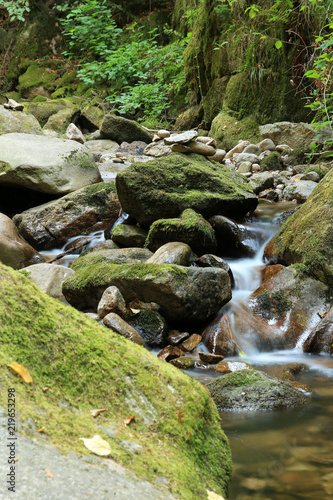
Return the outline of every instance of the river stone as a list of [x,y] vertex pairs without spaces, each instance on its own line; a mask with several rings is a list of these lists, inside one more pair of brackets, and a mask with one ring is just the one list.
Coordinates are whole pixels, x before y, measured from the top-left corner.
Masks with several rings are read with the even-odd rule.
[[158,130],[157,134],[159,137],[164,139],[165,138],[169,137],[171,135],[169,131],[164,129],[159,129],[161,130]]
[[169,333],[168,338],[168,342],[172,345],[176,346],[180,344],[185,340],[189,338],[189,336],[190,336],[188,332],[180,332],[177,330],[170,330]]
[[66,136],[69,140],[73,140],[78,142],[82,144],[84,144],[86,141],[84,136],[80,129],[73,123],[70,123],[67,128],[66,132]]
[[82,188],[61,198],[33,208],[16,215],[13,219],[17,227],[20,234],[32,245],[38,249],[49,249],[63,246],[68,239],[83,233],[87,234],[98,228],[106,227],[114,224],[119,215],[120,209],[120,204],[116,194],[114,184],[110,183],[98,183],[90,186]]
[[147,236],[147,231],[139,227],[125,224],[119,224],[113,229],[111,238],[115,243],[121,247],[143,247],[145,243]]
[[267,150],[271,151],[275,151],[276,149],[274,142],[271,139],[268,138],[264,139],[256,145],[258,147],[260,152],[263,152]]
[[244,148],[243,153],[247,153],[257,155],[261,154],[260,153],[260,149],[258,145],[250,144]]
[[171,151],[177,153],[181,153],[188,154],[192,153],[192,151],[188,146],[184,144],[179,143],[177,144],[173,144],[171,147]]
[[170,361],[170,364],[180,369],[189,369],[193,367],[194,367],[195,362],[193,358],[186,356],[181,356]]
[[248,369],[235,372],[219,377],[208,383],[207,387],[209,390],[216,405],[219,410],[249,411],[264,410],[275,410],[305,405],[309,401],[308,397],[299,391],[290,383],[254,369]]
[[80,118],[82,122],[83,120],[84,125],[88,125],[89,130],[96,130],[100,128],[104,118],[104,112],[99,107],[92,105],[87,104],[87,105],[82,108],[80,112]]
[[252,171],[252,163],[249,161],[242,161],[237,168],[237,172],[241,174],[247,173],[251,173]]
[[102,179],[90,153],[84,146],[73,141],[36,135],[18,134],[12,134],[0,135],[0,184],[8,184],[50,194],[62,195],[76,190],[84,186],[98,182]]
[[247,363],[243,361],[222,361],[218,363],[217,363],[214,369],[217,372],[224,374],[232,373],[236,371],[246,370],[250,370],[254,368],[253,367]]
[[29,266],[22,269],[28,273],[28,277],[45,293],[54,298],[64,301],[66,301],[62,293],[62,285],[65,280],[66,279],[74,274],[73,270],[61,265],[56,265],[44,263],[40,263]]
[[184,341],[180,346],[181,349],[186,352],[192,352],[200,343],[202,339],[202,336],[198,334],[192,334],[189,338]]
[[246,146],[250,145],[250,142],[248,141],[239,141],[239,143],[227,153],[225,158],[227,159],[232,158],[235,153],[242,153]]
[[108,139],[103,139],[99,140],[90,140],[85,143],[86,148],[88,148],[94,156],[99,157],[103,155],[114,155],[119,146],[120,145],[116,142]]
[[147,144],[152,142],[153,135],[145,130],[138,124],[135,121],[126,119],[122,117],[113,114],[109,114],[105,116],[100,129],[101,137],[105,139],[110,139],[119,143],[125,142],[142,141]]
[[151,225],[146,242],[146,246],[153,251],[156,250],[167,242],[182,242],[190,246],[193,252],[199,255],[208,252],[214,251],[216,247],[216,243],[214,231],[212,227],[202,216],[191,209],[187,209],[181,214],[180,218],[164,219],[157,220]]
[[318,183],[320,181],[320,177],[318,173],[314,171],[310,171],[310,172],[304,174],[302,178],[302,180],[306,180],[316,182]]
[[198,352],[200,360],[203,364],[207,365],[211,364],[215,364],[223,360],[225,358],[221,355],[218,355],[207,352]]
[[191,141],[197,137],[198,133],[196,130],[189,130],[191,131],[187,131],[177,134],[172,134],[164,139],[164,143],[167,145],[171,145],[177,143],[183,144]]
[[42,134],[42,130],[40,125],[35,117],[29,114],[22,112],[18,113],[14,111],[7,109],[0,105],[0,135],[5,134],[13,133],[38,134]]
[[252,186],[254,194],[258,194],[261,192],[274,186],[274,176],[272,173],[266,172],[260,172],[258,173],[254,173],[251,178],[250,182],[251,188]]
[[225,270],[229,275],[231,282],[232,287],[234,286],[235,280],[234,282],[234,277],[231,269],[228,263],[221,258],[215,255],[211,254],[206,254],[204,255],[203,255],[199,258],[195,260],[195,264],[199,267],[205,267],[220,268]]
[[177,217],[187,208],[191,208],[201,213],[206,218],[218,213],[236,218],[244,215],[250,210],[254,210],[257,205],[257,199],[247,181],[234,171],[224,166],[211,162],[201,155],[189,155],[173,154],[168,157],[153,160],[143,164],[138,162],[117,175],[116,182],[118,196],[124,211],[134,216],[140,224],[148,225],[158,219]]
[[298,203],[304,203],[308,198],[317,185],[317,182],[310,180],[304,180],[302,179],[286,186],[283,192],[283,198],[290,201],[295,199]]
[[35,264],[45,262],[45,258],[41,255],[18,235],[14,222],[4,214],[0,213],[0,262],[15,269],[20,269]]
[[153,347],[163,347],[166,342],[168,331],[168,327],[166,322],[162,316],[156,311],[150,310],[143,310],[133,316],[128,316],[126,319],[131,326],[136,329],[145,342],[148,346]]
[[124,299],[118,288],[114,286],[109,286],[104,292],[99,302],[97,307],[97,311],[99,318],[103,318],[111,312],[115,313],[124,319],[126,312],[126,304]]
[[303,148],[307,148],[314,142],[322,144],[328,140],[332,140],[333,136],[332,130],[329,126],[317,129],[311,124],[301,122],[297,123],[288,122],[277,122],[276,123],[263,125],[259,127],[259,131],[262,137],[271,139],[276,144],[288,144],[292,149]]
[[201,142],[209,145],[215,148],[215,150],[217,146],[216,141],[214,138],[207,136],[197,136],[196,139],[197,142]]
[[331,307],[323,317],[323,318],[318,324],[311,332],[307,338],[303,346],[303,351],[307,353],[316,354],[325,353],[333,355],[333,307]]
[[237,167],[243,162],[249,162],[252,164],[260,163],[260,160],[258,156],[254,154],[247,153],[241,152],[243,153],[238,153],[233,155],[233,159],[234,158],[236,163],[236,167]]
[[71,108],[64,108],[56,113],[51,115],[47,121],[47,122],[43,128],[44,135],[53,136],[53,137],[64,136],[69,125],[75,120],[79,113],[79,111]]
[[172,153],[172,149],[169,145],[165,145],[163,141],[158,141],[160,142],[155,142],[147,145],[144,150],[143,154],[146,155],[150,156],[157,157],[167,156]]
[[160,305],[160,312],[167,321],[185,321],[197,323],[205,320],[215,314],[226,303],[231,299],[231,290],[230,279],[226,271],[220,269],[200,268],[189,268],[173,265],[165,265],[141,263],[137,264],[113,264],[95,259],[94,263],[85,260],[92,254],[89,254],[76,260],[72,265],[75,275],[65,281],[63,285],[63,292],[68,302],[79,309],[96,308],[102,294],[107,287],[113,285],[117,286],[127,303],[136,299],[146,302],[154,302]]
[[175,264],[188,267],[191,253],[191,249],[189,245],[184,243],[178,242],[170,242],[161,246],[147,261],[147,263],[160,264]]
[[216,149],[215,154],[209,157],[209,160],[217,162],[222,162],[226,155],[226,151],[222,149]]
[[144,346],[144,342],[139,333],[117,314],[112,312],[108,314],[103,318],[103,324],[107,327],[131,341],[136,343],[136,344]]
[[194,153],[200,154],[206,156],[211,156],[215,155],[216,151],[214,147],[198,141],[190,141],[187,145],[191,150]]
[[320,320],[320,316],[329,308],[328,287],[319,281],[307,276],[298,275],[297,269],[289,267],[283,269],[268,279],[256,290],[252,293],[249,303],[250,308],[265,321],[268,325],[278,327],[283,334],[283,339],[284,348],[294,348],[300,342],[302,343],[303,335],[308,336],[308,333],[316,327]]
[[182,350],[175,346],[167,345],[163,350],[158,353],[158,358],[167,361],[180,357],[184,354]]

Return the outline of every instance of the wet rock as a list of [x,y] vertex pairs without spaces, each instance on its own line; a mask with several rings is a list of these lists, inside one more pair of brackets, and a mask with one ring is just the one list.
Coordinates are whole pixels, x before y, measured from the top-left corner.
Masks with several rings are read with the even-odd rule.
[[176,367],[183,370],[193,368],[195,363],[193,358],[185,356],[183,356],[178,358],[177,358],[170,361],[170,365],[171,364]]
[[206,156],[211,156],[215,155],[216,151],[214,147],[199,141],[190,141],[187,145],[191,150],[193,153],[200,154]]
[[105,139],[110,139],[115,141],[119,143],[126,142],[138,141],[142,141],[147,144],[151,143],[153,135],[145,130],[138,124],[134,121],[123,118],[112,114],[109,114],[105,116],[100,129],[101,137]]
[[279,365],[270,367],[269,370],[269,374],[275,376],[284,380],[287,380],[292,382],[295,381],[295,376],[304,371],[308,369],[307,365],[303,363],[289,363],[285,365]]
[[18,235],[14,222],[4,214],[0,213],[0,262],[15,269],[20,269],[35,264],[45,262],[45,258],[41,255],[31,246]]
[[66,131],[66,136],[69,140],[73,140],[78,142],[82,144],[84,144],[86,141],[84,136],[80,129],[74,124],[72,123],[70,123]]
[[232,288],[234,285],[234,277],[231,269],[228,263],[226,262],[221,258],[217,256],[210,254],[207,254],[203,255],[195,261],[195,265],[199,267],[213,267],[224,269],[229,275],[231,282]]
[[87,248],[82,252],[81,251],[81,256],[83,256],[89,253],[96,251],[102,250],[117,249],[119,248],[118,245],[111,240],[107,240]]
[[59,199],[25,211],[17,215],[13,219],[20,234],[32,245],[38,249],[47,249],[63,246],[68,239],[83,233],[89,233],[97,229],[103,229],[103,224],[106,227],[116,221],[119,215],[120,209],[120,204],[116,194],[114,185],[110,183],[99,183],[78,190]]
[[177,134],[172,134],[164,139],[164,143],[167,145],[171,145],[177,143],[181,144],[185,144],[191,141],[197,137],[198,133],[196,130],[190,130]]
[[218,363],[224,359],[225,358],[221,355],[214,354],[207,352],[199,352],[199,357],[201,362],[207,365],[214,364]]
[[38,134],[42,134],[42,130],[40,125],[35,117],[29,114],[25,113],[17,113],[14,111],[7,109],[0,105],[0,135],[4,134],[15,133]]
[[257,198],[252,192],[246,181],[237,173],[222,165],[218,166],[200,155],[189,155],[173,154],[168,157],[154,160],[142,164],[137,162],[122,172],[118,174],[116,180],[117,192],[124,211],[134,216],[140,224],[147,225],[158,219],[178,217],[181,212],[187,208],[191,208],[201,213],[206,218],[217,213],[228,216],[238,217],[257,207]]
[[66,300],[62,293],[62,284],[68,277],[74,274],[74,271],[65,266],[48,264],[46,262],[29,266],[22,269],[28,276],[43,292],[54,298],[64,301]]
[[270,279],[268,279],[252,294],[249,304],[251,309],[258,315],[271,325],[277,327],[283,332],[284,340],[284,348],[294,348],[303,335],[315,328],[321,319],[317,314],[322,314],[328,307],[327,298],[327,288],[324,284],[309,277],[302,276],[298,276],[296,269],[290,268],[284,268]]
[[128,303],[128,307],[135,310],[141,309],[139,310],[148,310],[159,311],[160,307],[159,305],[153,302],[144,302],[137,299],[134,299]]
[[136,329],[145,342],[147,344],[151,347],[161,347],[165,345],[168,331],[168,327],[166,322],[162,316],[156,311],[150,310],[144,310],[133,316],[127,318],[128,323]]
[[236,371],[247,370],[253,370],[253,367],[247,363],[243,361],[222,361],[215,365],[214,370],[220,373],[225,374],[232,373]]
[[201,335],[196,334],[192,334],[191,336],[180,345],[180,347],[183,351],[190,352],[191,352],[198,346],[202,339]]
[[45,193],[61,195],[77,190],[82,187],[101,181],[99,172],[94,163],[91,153],[84,146],[74,141],[30,134],[5,134],[0,137],[0,184],[8,184]]
[[210,224],[214,228],[217,242],[218,253],[224,256],[237,257],[254,255],[263,237],[264,236],[249,226],[238,224],[224,216],[217,215],[209,219]]
[[199,214],[191,209],[187,209],[181,214],[180,218],[162,219],[155,221],[151,226],[146,241],[146,245],[149,249],[154,251],[163,245],[168,242],[181,242],[189,245],[193,252],[199,255],[210,251],[214,251],[216,247],[216,243],[214,231],[210,224]]
[[171,345],[175,345],[176,346],[180,344],[185,340],[189,338],[189,336],[190,336],[188,332],[180,332],[177,330],[171,330],[169,333],[168,337],[168,341]]
[[118,315],[112,312],[106,315],[103,319],[103,324],[117,333],[123,336],[129,340],[136,343],[136,344],[144,346],[144,342],[139,333]]
[[[127,302],[137,299],[147,302],[155,302],[161,306],[160,312],[166,320],[197,322],[205,321],[219,310],[231,297],[231,290],[230,279],[225,270],[205,268],[189,268],[173,265],[163,265],[142,263],[138,264],[111,264],[104,258],[100,259],[97,251],[94,261],[88,259],[92,254],[79,258],[72,264],[72,268],[76,271],[74,276],[66,280],[63,286],[63,292],[66,298],[71,304],[80,309],[95,308],[104,290],[109,286],[113,285],[117,286]],[[111,250],[108,252],[117,252],[117,250]]]
[[100,301],[97,307],[97,313],[100,318],[104,318],[108,314],[112,312],[123,318],[125,317],[126,311],[126,304],[124,299],[117,287],[111,286],[104,291]]
[[307,353],[317,354],[324,353],[333,354],[333,308],[330,308],[315,328],[311,332],[305,341],[303,347],[303,351]]
[[115,243],[121,247],[143,247],[145,243],[147,235],[147,231],[139,227],[125,224],[118,224],[113,230],[111,238]]
[[179,242],[170,242],[161,246],[147,261],[147,263],[160,264],[175,264],[183,266],[188,266],[191,253],[191,249],[189,245]]
[[183,356],[183,351],[177,347],[169,345],[170,346],[166,346],[163,350],[158,353],[157,357],[166,361],[170,361],[173,359]]
[[283,192],[283,197],[287,200],[295,200],[299,203],[304,203],[308,198],[317,185],[317,183],[310,180],[305,180],[301,179],[303,180],[296,181],[286,186]]
[[210,382],[207,386],[218,409],[223,410],[248,411],[263,410],[274,410],[292,407],[302,406],[308,403],[309,398],[296,389],[290,383],[271,376],[259,371],[252,369],[247,369],[224,375]]

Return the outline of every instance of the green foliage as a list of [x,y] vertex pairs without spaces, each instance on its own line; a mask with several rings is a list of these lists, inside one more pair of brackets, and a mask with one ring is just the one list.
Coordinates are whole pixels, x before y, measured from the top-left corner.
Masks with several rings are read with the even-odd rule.
[[10,21],[14,21],[16,20],[24,22],[25,20],[25,15],[30,12],[29,0],[21,0],[7,1],[3,0],[1,4],[1,7],[6,9],[8,13]]

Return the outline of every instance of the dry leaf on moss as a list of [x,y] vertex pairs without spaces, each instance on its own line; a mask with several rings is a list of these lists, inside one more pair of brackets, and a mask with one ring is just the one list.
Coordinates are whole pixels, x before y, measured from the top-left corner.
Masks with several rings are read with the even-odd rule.
[[129,425],[134,419],[135,421],[135,416],[131,416],[127,417],[124,421],[124,424],[127,425]]
[[46,468],[45,470],[48,477],[50,477],[52,479],[54,478],[53,474],[50,469]]
[[102,439],[99,435],[96,435],[92,437],[94,438],[80,438],[84,443],[85,447],[94,453],[99,456],[108,456],[111,452],[111,448],[108,442]]
[[90,411],[92,412],[90,412],[93,417],[97,417],[100,414],[108,410],[105,408],[101,409],[94,409]]
[[219,495],[214,492],[207,490],[208,500],[225,500],[224,497],[223,497]]
[[13,373],[14,371],[14,374],[18,375],[22,378],[24,382],[29,383],[31,383],[33,380],[28,370],[21,365],[15,362],[8,365],[8,367]]
[[37,432],[40,433],[44,433],[45,431],[45,427],[40,428]]

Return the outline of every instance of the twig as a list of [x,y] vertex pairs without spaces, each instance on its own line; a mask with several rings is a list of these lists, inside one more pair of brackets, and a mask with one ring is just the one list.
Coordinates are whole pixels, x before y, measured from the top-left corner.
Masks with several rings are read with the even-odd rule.
[[57,260],[69,254],[73,253],[73,251],[77,250],[88,244],[88,243],[94,239],[92,236],[91,238],[87,238],[84,242],[72,247],[66,251],[59,254],[46,262],[48,263],[52,263]]
[[246,356],[246,354],[244,352],[234,340],[231,332],[229,321],[227,316],[225,314],[225,317],[227,324],[230,337],[230,338],[234,345],[238,348],[240,352]]

